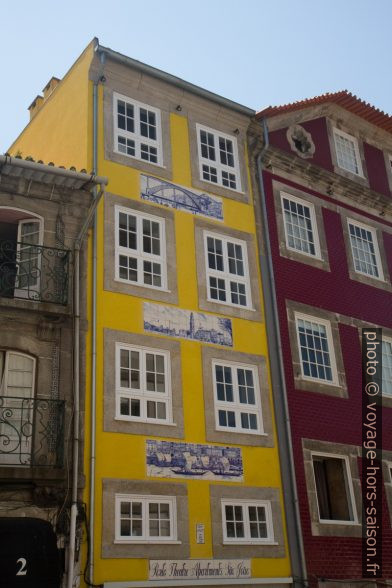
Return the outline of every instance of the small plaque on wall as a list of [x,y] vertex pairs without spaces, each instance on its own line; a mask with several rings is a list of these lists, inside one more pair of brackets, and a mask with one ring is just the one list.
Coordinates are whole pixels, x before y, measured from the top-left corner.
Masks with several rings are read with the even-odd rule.
[[205,528],[204,524],[200,523],[197,523],[196,526],[196,540],[197,544],[204,544],[205,542]]

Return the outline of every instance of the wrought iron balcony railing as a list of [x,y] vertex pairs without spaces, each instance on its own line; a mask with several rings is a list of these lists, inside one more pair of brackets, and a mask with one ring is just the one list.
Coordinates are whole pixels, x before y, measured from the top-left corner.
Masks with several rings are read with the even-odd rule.
[[28,398],[0,396],[0,466],[56,467],[60,469],[63,465],[64,443],[64,414],[65,410],[64,401],[41,398]]
[[56,248],[51,248],[39,245],[18,242],[10,240],[2,240],[0,235],[0,297],[16,298],[67,305],[68,296],[68,287],[70,251]]

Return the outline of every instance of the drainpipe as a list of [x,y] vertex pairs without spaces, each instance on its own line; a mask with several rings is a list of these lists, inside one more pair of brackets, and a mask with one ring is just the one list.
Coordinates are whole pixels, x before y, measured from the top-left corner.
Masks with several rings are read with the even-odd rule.
[[261,218],[265,247],[265,251],[260,247],[260,262],[265,303],[265,307],[273,311],[267,313],[265,318],[268,335],[268,342],[271,370],[272,386],[274,397],[281,468],[288,534],[292,565],[294,584],[307,586],[306,563],[303,542],[293,454],[290,422],[282,351],[274,275],[268,226],[268,220],[262,166],[263,159],[269,147],[269,139],[267,121],[263,117],[262,122],[264,145],[256,159],[258,184],[260,190]]
[[[93,248],[92,271],[92,339],[91,344],[92,348],[91,361],[91,408],[90,431],[90,494],[89,517],[89,533],[90,539],[88,549],[88,576],[90,585],[94,583],[94,541],[95,519],[95,476],[96,454],[96,376],[97,354],[97,217],[94,213],[93,230]],[[105,54],[101,51],[100,56],[101,68],[93,87],[93,171],[97,174],[98,162],[98,87],[100,82],[104,81],[103,77],[103,73],[105,62]],[[98,44],[96,50],[100,48]]]
[[78,481],[79,459],[79,441],[80,419],[80,364],[79,360],[80,346],[80,252],[83,241],[85,237],[98,204],[104,192],[104,187],[107,183],[106,178],[99,178],[100,182],[100,190],[97,196],[94,200],[91,205],[85,221],[75,241],[74,248],[73,303],[74,326],[73,333],[73,342],[74,346],[73,363],[74,399],[73,432],[72,461],[72,480],[71,503],[69,548],[68,555],[68,565],[67,588],[72,588],[74,581],[75,544],[76,536],[76,523],[78,511]]

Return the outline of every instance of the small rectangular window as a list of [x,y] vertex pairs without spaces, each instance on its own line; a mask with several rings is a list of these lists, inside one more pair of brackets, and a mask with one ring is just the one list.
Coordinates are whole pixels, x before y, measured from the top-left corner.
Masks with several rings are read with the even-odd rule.
[[168,423],[172,420],[171,397],[170,358],[169,352],[139,347],[133,347],[118,343],[116,347],[116,363],[117,367],[116,382],[116,418],[124,420],[160,423]]
[[337,383],[337,374],[330,323],[326,321],[313,317],[296,313],[296,325],[300,359],[303,378],[321,381],[327,383]]
[[250,502],[241,500],[230,501],[222,500],[222,518],[224,543],[270,543],[274,541],[271,506],[269,501],[254,501]]
[[375,229],[352,220],[348,218],[348,226],[351,249],[355,271],[362,274],[373,277],[377,279],[383,280],[383,274],[377,239],[377,235]]
[[115,93],[113,97],[114,107],[114,119],[115,151],[122,154],[157,165],[162,165],[162,149],[160,111],[154,108]]
[[158,496],[115,495],[115,511],[116,542],[131,543],[150,542],[148,543],[177,541],[176,515],[176,497]]
[[334,137],[337,161],[339,167],[356,175],[363,177],[362,165],[358,146],[358,142],[356,138],[346,133],[335,128],[334,131]]
[[235,137],[229,136],[219,132],[196,124],[197,130],[200,171],[200,176],[202,180],[229,188],[237,191],[241,190],[240,176],[238,160],[237,141]]
[[382,343],[382,394],[388,395],[392,395],[392,339],[383,338]]
[[314,210],[314,206],[310,203],[282,192],[281,195],[286,241],[287,248],[314,257],[320,257],[320,249]]
[[139,213],[125,208],[116,207],[116,279],[122,281],[157,289],[166,289],[166,259],[165,236],[165,224],[162,218]]
[[343,457],[312,454],[312,460],[316,489],[319,517],[321,522],[355,522],[357,518],[354,502],[352,483],[347,459]]
[[250,282],[249,277],[246,242],[232,239],[212,233],[205,232],[205,252],[207,281],[208,299],[214,302],[247,308],[251,308]]
[[214,361],[212,365],[213,373],[216,426],[218,430],[229,430],[234,432],[249,433],[257,433],[259,434],[263,432],[260,404],[260,394],[258,378],[256,367],[253,366]]

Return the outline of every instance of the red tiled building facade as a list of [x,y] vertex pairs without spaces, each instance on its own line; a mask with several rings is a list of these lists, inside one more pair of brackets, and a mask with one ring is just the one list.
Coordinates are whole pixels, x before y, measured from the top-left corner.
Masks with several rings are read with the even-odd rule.
[[392,579],[392,231],[392,118],[346,92],[340,92],[281,107],[269,107],[256,116],[264,125],[266,146],[263,157],[263,190],[267,214],[287,402],[290,421],[294,463],[307,576],[310,586],[334,586],[333,580],[340,580],[339,586],[351,586],[362,577],[362,531],[361,446],[362,440],[361,329],[368,326],[382,327],[383,375],[383,458],[382,462],[383,538],[383,579]]

